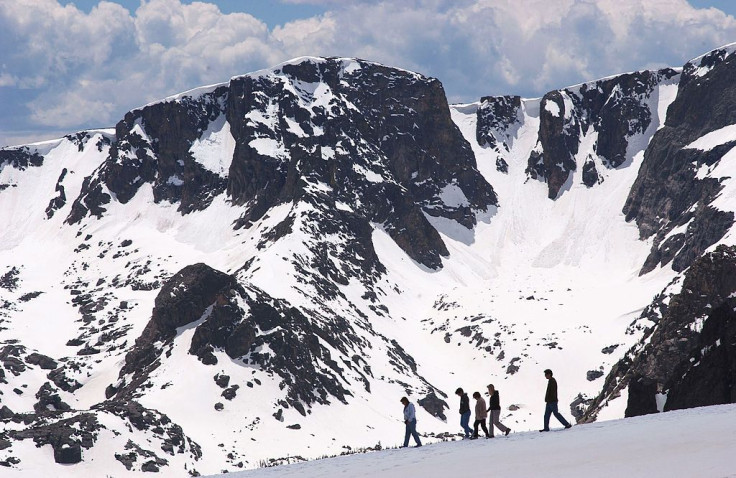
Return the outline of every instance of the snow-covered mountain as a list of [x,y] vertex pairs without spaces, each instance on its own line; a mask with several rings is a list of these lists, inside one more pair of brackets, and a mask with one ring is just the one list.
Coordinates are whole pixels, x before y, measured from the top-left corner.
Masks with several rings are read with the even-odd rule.
[[542,98],[488,97],[474,104],[449,106],[439,80],[361,60],[304,58],[171,97],[129,112],[112,130],[84,131],[59,140],[0,150],[0,418],[0,463],[18,473],[77,474],[85,471],[125,476],[141,472],[211,474],[397,443],[401,431],[399,397],[417,402],[422,431],[438,437],[458,431],[455,388],[482,391],[489,382],[502,392],[502,421],[517,431],[540,427],[547,367],[556,371],[564,413],[582,422],[730,401],[736,256],[732,231],[736,198],[729,162],[735,139],[734,47],[724,47],[675,69],[629,73],[550,92]]

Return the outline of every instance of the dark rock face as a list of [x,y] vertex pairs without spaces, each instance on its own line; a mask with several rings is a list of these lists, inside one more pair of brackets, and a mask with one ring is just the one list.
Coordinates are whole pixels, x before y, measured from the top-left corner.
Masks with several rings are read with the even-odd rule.
[[[656,307],[661,313],[647,316],[656,323],[646,331],[643,337],[612,369],[606,379],[602,392],[592,403],[585,415],[585,420],[593,420],[603,401],[628,386],[629,392],[626,416],[656,412],[655,392],[672,392],[672,401],[668,397],[665,410],[702,404],[727,403],[725,397],[730,397],[731,379],[723,380],[717,387],[714,383],[731,373],[732,353],[731,337],[734,300],[731,296],[736,290],[736,247],[718,246],[716,250],[696,260],[685,273],[680,292],[672,296],[667,306],[661,301]],[[645,310],[641,317],[646,317],[650,310]]]
[[507,152],[510,148],[508,140],[498,133],[501,131],[506,131],[513,125],[519,122],[519,116],[521,108],[521,98],[518,96],[501,96],[499,97],[485,97],[481,98],[481,104],[476,113],[476,139],[479,145],[496,149],[502,146]]
[[[151,320],[148,324],[130,352],[126,355],[125,366],[121,369],[120,376],[131,373],[134,377],[125,389],[128,399],[147,378],[149,373],[160,365],[159,358],[162,345],[170,343],[176,335],[177,328],[193,323],[203,317],[207,310],[215,304],[227,302],[225,295],[238,286],[236,281],[230,276],[200,263],[185,267],[164,284],[156,298]],[[119,398],[123,392],[114,387],[105,392],[109,398],[116,394]]]
[[644,71],[628,74],[620,75],[608,80],[601,80],[593,84],[586,84],[581,88],[582,104],[590,113],[591,125],[599,133],[596,149],[597,154],[604,158],[609,167],[617,168],[625,162],[629,138],[633,135],[644,133],[652,122],[652,113],[645,101],[660,82],[676,77],[677,72],[670,68],[657,71]]
[[22,146],[15,148],[6,148],[0,149],[0,167],[3,166],[8,165],[16,169],[24,170],[30,167],[40,167],[43,163],[43,157],[37,151],[33,150],[26,146]]
[[628,396],[627,407],[624,413],[626,417],[646,415],[659,412],[656,401],[656,394],[659,391],[657,382],[645,376],[633,376],[629,382],[628,389]]
[[583,182],[587,187],[591,187],[601,182],[602,180],[597,170],[595,163],[592,158],[588,158],[583,166],[583,175],[582,173]]
[[[51,445],[53,449],[55,462],[62,464],[74,464],[80,462],[82,458],[82,448],[87,449],[91,448],[97,439],[99,431],[102,427],[98,422],[94,413],[79,413],[68,418],[54,419],[42,419],[34,415],[26,415],[21,418],[27,422],[35,424],[20,431],[7,431],[9,438],[16,440],[32,439],[37,447],[45,445]],[[17,420],[19,416],[15,416],[13,420]]]
[[82,461],[82,450],[80,445],[75,443],[76,444],[66,445],[54,449],[54,459],[56,463],[63,464],[74,464],[78,463]]
[[[442,399],[436,395],[434,391],[432,391],[426,396],[417,401],[418,405],[422,407],[432,415],[446,422],[447,418],[444,411],[449,408],[448,404]],[[443,395],[445,399],[448,397]]]
[[46,382],[39,390],[36,394],[38,401],[34,406],[34,410],[39,414],[50,410],[53,411],[67,411],[71,409],[69,405],[63,401],[55,389],[51,386],[50,382]]
[[719,404],[736,403],[736,300],[730,298],[710,313],[704,322],[702,330],[697,339],[695,346],[691,349],[689,358],[679,363],[665,387],[668,392],[665,410],[671,410]]
[[48,219],[52,218],[55,212],[66,204],[66,198],[65,191],[64,187],[62,183],[68,171],[65,167],[62,171],[55,187],[55,189],[58,194],[57,196],[50,200],[49,204],[46,209],[46,214]]
[[[732,80],[736,67],[736,55],[726,56],[725,51],[717,51],[685,65],[675,101],[670,105],[665,126],[654,135],[645,153],[644,162],[624,208],[627,220],[636,220],[642,239],[654,236],[654,247],[641,273],[648,272],[660,264],[664,265],[672,261],[673,270],[682,271],[687,267],[709,247],[723,237],[734,222],[733,213],[720,211],[709,206],[722,188],[719,179],[697,176],[698,170],[716,165],[736,144],[728,143],[706,151],[683,148],[705,134],[736,123],[736,87]],[[667,237],[671,230],[688,224],[687,232]],[[701,69],[709,69],[705,74]]]
[[[642,71],[584,84],[578,88],[571,88],[547,93],[540,102],[540,114],[539,140],[528,161],[527,173],[531,178],[547,182],[549,199],[557,198],[570,178],[571,173],[577,169],[575,157],[578,152],[582,135],[594,131],[598,133],[596,153],[601,159],[602,165],[608,168],[618,168],[624,165],[630,138],[647,130],[651,124],[652,116],[648,102],[658,84],[676,76],[677,72],[671,68],[657,71]],[[587,159],[584,165],[583,183],[590,187],[601,181],[593,160]]]
[[[203,264],[185,267],[166,283],[157,297],[152,319],[126,358],[126,362],[120,373],[121,380],[106,391],[107,397],[120,401],[130,400],[143,393],[150,373],[160,365],[176,334],[176,328],[201,320],[192,337],[189,352],[207,365],[217,365],[216,351],[222,351],[230,358],[279,376],[285,395],[282,406],[293,408],[306,415],[305,405],[328,404],[332,398],[345,402],[351,392],[344,386],[356,375],[368,390],[371,372],[352,351],[364,349],[367,345],[352,324],[342,317],[335,316],[318,326],[302,312],[282,300],[274,299],[255,287],[238,285],[233,277],[214,270]],[[394,366],[399,370],[416,373],[415,361],[393,340],[388,344],[390,353],[395,357]],[[426,383],[429,393],[426,400],[427,409],[443,417],[444,402],[437,396],[443,393]],[[236,397],[239,385],[229,386],[229,377],[217,374],[214,381],[224,390],[221,395],[229,401]],[[344,356],[353,356],[352,362],[336,357],[324,346],[323,342]],[[126,381],[126,375],[133,376]]]
[[540,109],[540,118],[539,141],[537,146],[530,156],[526,173],[533,179],[543,180],[547,182],[549,199],[556,199],[560,191],[567,180],[570,173],[576,169],[576,163],[574,158],[578,151],[581,125],[578,119],[569,109],[569,94],[553,91],[548,93],[542,98]]
[[[347,72],[341,60],[326,60],[287,65],[273,77],[242,77],[232,81],[230,98],[238,100],[229,104],[228,117],[236,145],[227,192],[239,203],[253,203],[241,222],[244,226],[258,219],[273,205],[300,199],[315,204],[324,204],[325,199],[350,205],[358,220],[382,223],[395,242],[418,262],[433,268],[440,266],[440,256],[448,254],[439,236],[421,213],[454,219],[470,228],[475,222],[473,209],[485,209],[496,202],[495,193],[477,172],[472,150],[451,120],[443,89],[438,81],[360,61],[360,68]],[[465,204],[447,204],[441,200],[442,188],[455,184],[466,198]],[[253,112],[274,111],[279,113],[273,124],[240,120]],[[308,90],[318,84],[324,86],[333,98],[329,107],[316,104],[316,96]],[[289,156],[270,155],[254,146],[264,135],[271,144],[278,145]],[[331,191],[314,198],[314,184],[328,184]],[[313,85],[294,93],[288,84]],[[289,125],[295,119],[304,134]]]
[[[89,214],[100,217],[111,198],[108,189],[122,203],[129,201],[144,183],[152,184],[155,201],[177,202],[182,213],[206,208],[212,198],[226,190],[232,201],[246,209],[235,227],[248,227],[274,206],[285,202],[319,204],[325,221],[337,222],[348,207],[352,212],[352,222],[363,222],[362,231],[371,223],[382,224],[386,231],[412,259],[430,268],[441,267],[441,257],[449,254],[445,245],[424,214],[456,220],[470,229],[475,223],[475,211],[498,203],[494,191],[478,172],[472,150],[451,119],[443,88],[438,80],[366,62],[335,59],[309,59],[297,64],[287,64],[270,74],[241,77],[196,98],[185,98],[151,105],[129,113],[116,127],[116,141],[112,144],[108,159],[94,175],[87,178],[66,222],[76,223]],[[208,171],[192,159],[191,146],[215,120],[226,118],[236,147],[226,178]],[[339,212],[334,204],[347,205]]]
[[206,169],[193,159],[190,149],[194,141],[200,138],[207,128],[222,112],[222,100],[228,95],[224,86],[195,99],[186,96],[179,101],[160,102],[128,113],[123,120],[116,125],[116,140],[112,143],[108,158],[95,175],[85,179],[80,195],[75,201],[67,221],[72,224],[78,222],[89,213],[99,218],[104,212],[104,205],[110,202],[110,195],[102,191],[103,184],[121,203],[127,203],[144,183],[151,183],[155,202],[166,201],[178,203],[180,212],[185,213],[206,208],[214,197],[225,189],[226,180]]

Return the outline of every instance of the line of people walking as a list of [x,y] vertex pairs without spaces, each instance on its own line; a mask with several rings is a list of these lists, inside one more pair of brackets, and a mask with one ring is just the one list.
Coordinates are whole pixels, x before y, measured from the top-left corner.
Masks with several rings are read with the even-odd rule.
[[[498,428],[506,437],[512,430],[500,422],[501,409],[499,393],[491,383],[487,387],[489,398],[488,406],[480,393],[476,391],[472,395],[475,400],[475,419],[473,429],[470,428],[469,423],[471,414],[470,401],[467,393],[460,387],[454,392],[460,399],[460,423],[465,439],[477,439],[479,435],[479,427],[484,431],[486,438],[494,438],[494,428]],[[549,425],[550,418],[553,414],[567,430],[572,426],[558,411],[557,383],[550,369],[545,369],[544,375],[548,382],[545,397],[544,427],[539,432],[546,432],[550,430]],[[406,430],[403,448],[408,446],[410,437],[413,437],[417,447],[422,446],[419,436],[416,430],[416,414],[414,406],[406,397],[402,397],[401,402],[404,406],[404,421],[406,425]],[[485,425],[488,418],[488,426]]]
[[[501,410],[499,393],[492,383],[486,386],[490,397],[488,407],[485,400],[478,391],[474,392],[472,397],[476,400],[474,409],[475,411],[475,420],[473,429],[469,428],[470,410],[468,394],[461,388],[456,389],[455,394],[460,397],[460,411],[461,419],[460,423],[464,433],[464,438],[476,439],[479,435],[479,426],[481,427],[487,438],[493,438],[495,428],[498,428],[504,435],[508,435],[511,430],[500,422],[500,414]],[[490,416],[488,427],[485,422]]]

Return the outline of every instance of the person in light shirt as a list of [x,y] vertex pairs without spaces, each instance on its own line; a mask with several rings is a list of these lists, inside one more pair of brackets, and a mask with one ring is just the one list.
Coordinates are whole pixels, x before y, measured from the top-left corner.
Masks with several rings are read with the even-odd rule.
[[416,443],[416,447],[421,447],[422,445],[418,434],[416,430],[416,414],[414,405],[405,397],[402,397],[400,401],[404,406],[403,415],[404,413],[404,422],[406,426],[405,437],[404,443],[402,447],[408,447],[410,435],[413,436],[414,440]]

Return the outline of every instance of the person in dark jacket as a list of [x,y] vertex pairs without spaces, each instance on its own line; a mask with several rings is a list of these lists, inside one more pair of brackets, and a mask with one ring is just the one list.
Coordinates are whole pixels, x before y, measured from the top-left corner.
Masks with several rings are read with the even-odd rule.
[[505,435],[509,434],[511,430],[500,422],[500,414],[501,410],[499,392],[495,388],[493,384],[489,384],[487,387],[489,396],[490,396],[488,409],[489,417],[489,422],[490,438],[494,437],[494,425],[500,429]]
[[480,424],[486,436],[486,438],[490,438],[490,436],[487,428],[485,422],[487,415],[487,410],[486,403],[479,392],[474,392],[473,397],[476,401],[475,408],[475,415],[474,430],[473,434],[472,439],[478,439],[478,428]]
[[463,429],[464,433],[464,438],[469,438],[473,430],[469,426],[469,421],[471,413],[469,405],[469,399],[468,395],[464,392],[462,388],[458,388],[455,393],[456,395],[460,397],[460,407],[459,412],[461,416],[460,424]]
[[559,413],[558,408],[557,383],[553,376],[551,369],[547,369],[543,372],[548,381],[545,397],[546,406],[544,418],[544,428],[539,432],[544,432],[549,431],[549,421],[552,414],[563,424],[566,429],[570,428],[572,425]]
[[402,397],[400,401],[404,405],[404,409],[403,413],[404,417],[404,422],[406,426],[404,443],[402,447],[408,447],[410,435],[413,437],[417,447],[421,447],[422,445],[418,434],[416,430],[416,421],[415,408],[406,397]]

